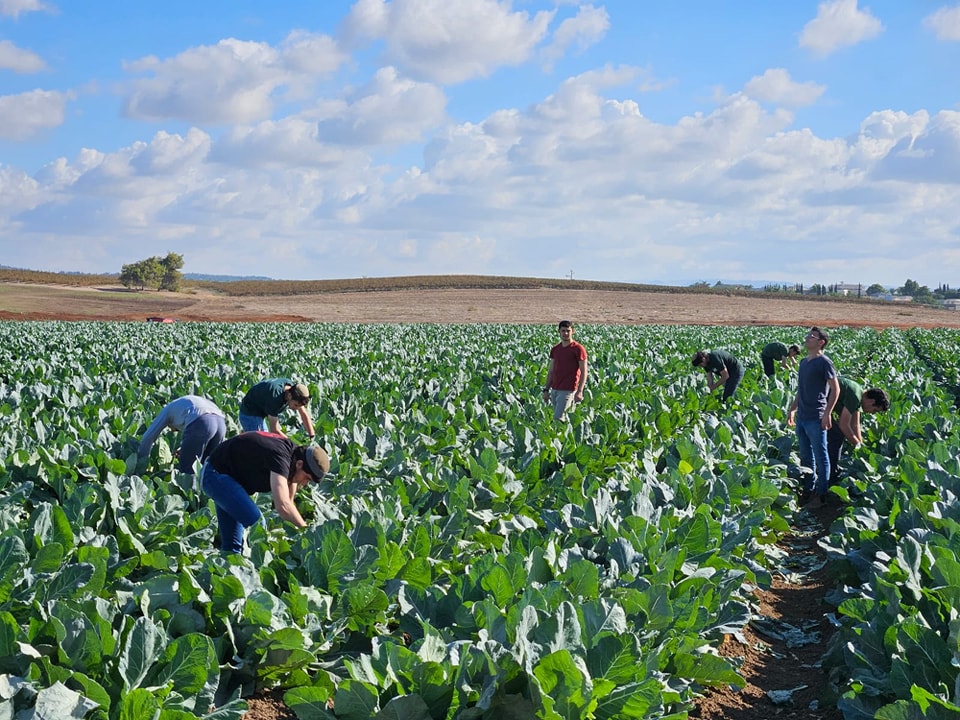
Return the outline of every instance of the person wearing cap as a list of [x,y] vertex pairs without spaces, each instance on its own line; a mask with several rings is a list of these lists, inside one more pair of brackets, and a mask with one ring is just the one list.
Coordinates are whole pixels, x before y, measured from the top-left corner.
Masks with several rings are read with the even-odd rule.
[[743,367],[738,359],[726,351],[720,350],[698,351],[692,356],[692,366],[704,369],[707,375],[708,387],[708,393],[712,393],[720,385],[725,386],[721,400],[725,401],[733,395],[744,376]]
[[788,410],[787,419],[788,426],[794,426],[798,440],[801,465],[812,470],[812,477],[806,480],[800,494],[800,503],[817,509],[826,503],[831,467],[828,449],[827,433],[832,426],[832,412],[839,398],[840,390],[837,373],[831,360],[823,352],[829,340],[829,334],[817,327],[812,327],[805,338],[804,343],[807,354],[800,362],[798,372],[797,393]]
[[795,362],[795,360],[800,354],[800,347],[794,344],[788,347],[783,343],[774,341],[767,344],[762,348],[761,357],[764,372],[767,377],[772,377],[775,373],[775,363],[779,361],[782,368],[786,369]]
[[287,378],[275,378],[261,381],[250,388],[242,400],[240,406],[239,419],[242,430],[247,431],[263,430],[286,437],[280,427],[278,415],[285,408],[297,411],[309,438],[313,440],[315,433],[312,420],[306,408],[310,398],[308,387],[301,383],[295,383]]
[[201,474],[201,488],[215,503],[221,541],[221,550],[225,553],[242,553],[244,529],[261,520],[263,515],[251,496],[257,492],[271,492],[274,508],[281,518],[302,529],[307,525],[294,503],[297,490],[312,480],[319,481],[329,471],[330,461],[324,449],[317,445],[297,446],[288,437],[262,431],[242,433],[223,442],[215,449],[203,467]]
[[178,469],[181,473],[194,474],[193,466],[196,459],[205,461],[212,451],[223,441],[226,431],[224,414],[214,403],[203,397],[192,395],[185,395],[166,404],[144,434],[138,447],[138,461],[148,457],[152,447],[164,429],[171,428],[182,432],[181,445],[178,454]]
[[558,325],[558,333],[561,341],[551,348],[547,377],[543,390],[543,399],[552,406],[555,420],[560,420],[573,405],[582,401],[588,370],[587,353],[584,346],[573,340],[574,330],[572,322],[568,320],[561,320]]

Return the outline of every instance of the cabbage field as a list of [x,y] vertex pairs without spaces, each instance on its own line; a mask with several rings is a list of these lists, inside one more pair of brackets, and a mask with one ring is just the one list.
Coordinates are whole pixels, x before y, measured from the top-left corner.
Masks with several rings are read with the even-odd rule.
[[[57,323],[0,323],[0,718],[237,719],[250,693],[278,686],[299,718],[492,719],[507,707],[517,718],[684,718],[705,687],[743,683],[734,666],[715,652],[724,636],[742,630],[755,611],[752,588],[768,586],[783,554],[774,547],[795,516],[795,443],[784,414],[793,394],[786,372],[769,382],[759,370],[759,348],[769,340],[798,341],[800,328],[578,327],[577,337],[591,353],[586,402],[557,424],[539,397],[555,327],[509,326]],[[865,446],[844,461],[849,479],[836,491],[848,504],[827,539],[838,628],[824,661],[845,718],[956,718],[960,712],[960,424],[960,330],[835,330],[828,351],[841,373],[891,392],[891,411],[864,419]],[[302,531],[281,522],[261,495],[268,522],[249,533],[249,556],[221,556],[213,547],[217,520],[212,505],[170,460],[178,438],[168,431],[139,467],[134,452],[140,435],[166,401],[187,393],[204,394],[228,413],[228,434],[236,433],[238,401],[253,381],[287,375],[309,383],[317,435],[332,456],[332,473],[296,496],[310,527]],[[726,347],[751,365],[730,405],[702,395],[706,377],[689,365],[694,350]],[[289,413],[287,431],[305,443]]]

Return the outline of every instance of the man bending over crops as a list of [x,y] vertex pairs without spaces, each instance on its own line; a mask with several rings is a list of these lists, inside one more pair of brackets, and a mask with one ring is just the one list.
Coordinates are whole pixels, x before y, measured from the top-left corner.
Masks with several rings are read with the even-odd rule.
[[708,385],[708,393],[712,393],[720,385],[725,386],[721,400],[725,401],[732,396],[742,379],[744,372],[742,366],[737,358],[723,350],[716,350],[712,351],[697,351],[692,358],[692,366],[704,369],[707,375]]
[[183,473],[193,474],[194,461],[199,458],[204,462],[212,451],[222,442],[225,435],[225,421],[223,412],[211,401],[199,396],[187,395],[176,399],[165,405],[144,434],[138,448],[138,461],[148,456],[153,445],[163,430],[169,427],[182,432],[181,445],[179,451],[178,470]]
[[883,389],[873,388],[863,391],[861,385],[845,377],[838,377],[839,395],[835,408],[834,421],[827,433],[828,451],[831,471],[829,485],[836,484],[839,480],[838,464],[843,443],[846,438],[856,450],[863,442],[860,425],[860,412],[870,414],[884,412],[890,408],[889,397]]
[[817,327],[812,327],[805,338],[804,343],[807,354],[799,363],[797,393],[788,411],[787,419],[788,425],[795,426],[798,439],[801,465],[813,470],[812,480],[806,480],[800,496],[801,505],[810,503],[812,507],[821,507],[826,501],[826,495],[831,468],[827,445],[827,431],[832,427],[831,414],[839,396],[839,387],[836,371],[831,360],[822,353],[829,340],[828,334]]
[[568,320],[561,320],[558,325],[558,332],[561,342],[551,347],[547,378],[543,390],[544,401],[552,404],[555,420],[560,420],[568,409],[577,403],[582,402],[588,371],[587,353],[584,347],[573,339],[574,329],[572,322]]
[[239,417],[241,428],[245,431],[266,430],[274,434],[286,437],[279,425],[278,415],[285,407],[298,412],[308,437],[313,440],[315,433],[312,420],[306,408],[310,398],[309,391],[306,385],[294,382],[286,378],[265,379],[251,387],[241,401]]
[[764,373],[768,377],[772,377],[775,373],[775,363],[779,361],[782,368],[786,369],[794,363],[796,357],[800,356],[800,348],[796,345],[787,346],[780,342],[772,342],[765,345],[761,352],[761,359]]
[[271,492],[273,505],[279,516],[301,529],[307,526],[293,501],[297,490],[312,480],[319,481],[330,469],[329,457],[324,449],[316,445],[298,447],[286,437],[261,431],[242,433],[221,443],[206,462],[201,473],[202,490],[215,502],[221,540],[221,550],[225,553],[242,553],[244,529],[261,520],[262,514],[251,496],[256,492]]

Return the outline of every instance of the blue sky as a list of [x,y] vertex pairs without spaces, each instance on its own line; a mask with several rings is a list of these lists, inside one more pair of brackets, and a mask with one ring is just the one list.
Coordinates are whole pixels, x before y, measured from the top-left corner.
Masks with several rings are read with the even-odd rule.
[[0,0],[0,264],[50,270],[117,271],[121,264],[170,251],[184,253],[187,271],[301,279],[446,273],[498,274],[680,284],[699,281],[904,283],[960,283],[960,3],[925,0],[747,2],[743,0],[569,2],[565,0],[378,0],[268,3],[232,0],[155,3]]

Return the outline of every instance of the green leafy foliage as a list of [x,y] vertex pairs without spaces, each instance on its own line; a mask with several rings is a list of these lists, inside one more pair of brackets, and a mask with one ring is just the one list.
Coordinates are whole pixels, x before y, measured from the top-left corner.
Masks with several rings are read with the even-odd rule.
[[[703,378],[689,369],[689,354],[702,347],[724,347],[749,360],[770,336],[771,330],[706,328],[582,328],[577,332],[592,356],[588,399],[558,425],[539,398],[552,329],[520,327],[275,325],[0,324],[0,343],[18,359],[16,372],[0,386],[0,670],[19,690],[4,701],[26,709],[57,684],[82,698],[68,710],[99,718],[239,718],[245,708],[238,695],[279,685],[300,718],[472,718],[520,706],[539,717],[654,718],[682,715],[703,687],[742,683],[733,666],[711,649],[750,620],[750,587],[769,583],[769,549],[795,509],[789,470],[797,461],[784,412],[792,396],[784,378],[766,379],[752,366],[732,403],[702,396]],[[879,710],[938,713],[955,703],[957,621],[948,610],[960,603],[956,515],[944,488],[957,495],[955,453],[935,447],[958,447],[952,421],[942,410],[950,389],[932,375],[907,334],[842,330],[831,339],[841,371],[869,382],[882,379],[894,398],[894,410],[863,424],[868,450],[845,462],[851,481],[837,491],[863,493],[872,501],[853,505],[833,549],[862,591],[843,597],[844,642],[835,652],[837,683],[851,712]],[[280,372],[309,380],[317,437],[332,453],[332,474],[297,495],[309,527],[301,533],[282,523],[260,496],[268,526],[251,529],[246,556],[221,557],[214,549],[216,511],[192,480],[173,471],[174,435],[163,435],[146,462],[132,460],[140,434],[168,399],[188,393],[206,394],[227,412],[231,434],[239,399],[252,380]],[[305,442],[292,415],[286,432]]]

